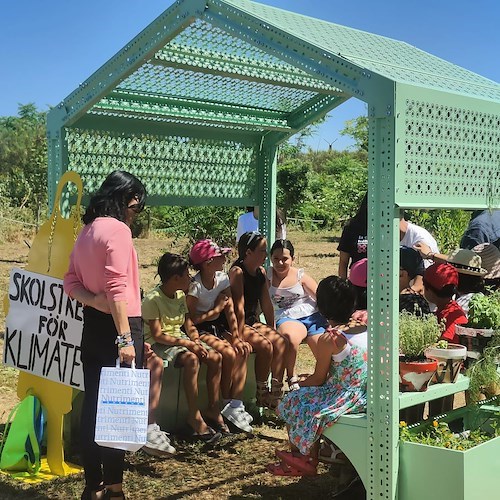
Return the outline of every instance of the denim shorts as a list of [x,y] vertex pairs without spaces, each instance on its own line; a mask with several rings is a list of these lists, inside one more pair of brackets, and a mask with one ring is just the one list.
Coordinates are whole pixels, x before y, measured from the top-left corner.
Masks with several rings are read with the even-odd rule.
[[296,319],[295,318],[285,317],[280,318],[276,323],[276,328],[277,328],[286,322],[291,321],[300,323],[304,325],[307,331],[308,336],[324,333],[328,325],[327,321],[318,311],[312,315]]

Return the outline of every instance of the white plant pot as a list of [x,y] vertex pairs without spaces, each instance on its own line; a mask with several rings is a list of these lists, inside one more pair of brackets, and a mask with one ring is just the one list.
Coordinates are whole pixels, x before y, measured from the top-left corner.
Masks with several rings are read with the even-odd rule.
[[437,383],[454,383],[458,378],[463,361],[467,356],[467,350],[465,346],[458,344],[453,344],[449,343],[448,348],[444,349],[435,347],[429,347],[424,353],[427,358],[436,360],[438,363],[438,367],[430,382],[430,386]]

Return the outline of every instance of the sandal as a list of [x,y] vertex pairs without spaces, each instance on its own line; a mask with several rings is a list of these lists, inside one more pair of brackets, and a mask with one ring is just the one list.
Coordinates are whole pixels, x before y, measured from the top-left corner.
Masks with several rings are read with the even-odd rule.
[[207,417],[203,417],[206,424],[211,427],[211,428],[217,432],[219,432],[223,435],[227,434],[231,434],[231,432],[229,428],[225,422],[221,423],[211,418]]
[[276,450],[275,455],[283,462],[284,462],[291,467],[296,469],[300,471],[305,475],[312,476],[317,474],[317,468],[318,460],[313,458],[309,456],[303,455],[298,452],[292,452]]
[[221,432],[217,432],[209,426],[208,428],[208,432],[204,433],[200,433],[195,431],[188,423],[188,439],[195,441],[200,441],[206,444],[214,444],[218,442],[222,436]]
[[298,385],[299,380],[297,376],[292,376],[293,377],[289,377],[287,380],[289,391],[294,391],[300,389],[299,383]]
[[256,384],[256,405],[259,407],[263,407],[267,406],[267,404],[269,393],[268,383],[267,382],[263,382],[257,381]]
[[345,454],[332,442],[328,439],[322,438],[319,451],[318,458],[320,462],[331,464],[336,464],[343,465],[347,463],[346,461]]
[[303,472],[290,466],[284,462],[278,462],[276,463],[269,464],[265,467],[267,471],[276,476],[297,477],[301,477],[305,475]]
[[271,380],[271,389],[268,395],[268,408],[275,410],[278,406],[283,396],[283,384],[273,377]]

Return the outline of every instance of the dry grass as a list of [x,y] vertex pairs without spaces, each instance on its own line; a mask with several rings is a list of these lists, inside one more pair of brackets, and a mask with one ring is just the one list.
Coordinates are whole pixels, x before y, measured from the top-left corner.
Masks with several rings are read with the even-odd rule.
[[[265,465],[274,460],[274,449],[286,447],[286,432],[272,414],[265,414],[263,418],[255,423],[253,437],[240,434],[227,437],[214,448],[206,448],[202,445],[177,441],[178,454],[172,459],[159,459],[150,457],[141,452],[127,456],[127,467],[125,481],[128,497],[135,500],[168,498],[205,499],[240,498],[293,499],[311,497],[329,497],[332,489],[333,479],[325,466],[320,466],[320,476],[314,479],[278,478],[265,472]],[[335,235],[322,233],[310,234],[291,231],[290,237],[296,248],[297,264],[317,280],[329,274],[335,273],[337,268],[336,240]],[[35,485],[26,485],[7,476],[0,476],[1,499],[59,499],[78,498],[83,488],[83,475],[78,474]],[[181,241],[174,249],[169,240],[152,238],[145,240],[135,240],[141,266],[141,283],[145,291],[155,285],[156,261],[164,251],[180,251],[185,245]],[[0,244],[0,291],[7,291],[9,271],[13,267],[23,267],[27,262],[28,246],[23,242],[16,241],[8,244]],[[16,371],[2,366],[0,372],[2,397],[0,403],[0,421],[5,422],[9,410],[17,400],[15,391]],[[310,372],[315,363],[307,346],[303,345],[299,351],[298,372]],[[364,498],[363,488],[348,493],[346,498]],[[0,310],[0,334],[3,338],[5,316]],[[78,456],[67,456],[67,460],[77,462]]]

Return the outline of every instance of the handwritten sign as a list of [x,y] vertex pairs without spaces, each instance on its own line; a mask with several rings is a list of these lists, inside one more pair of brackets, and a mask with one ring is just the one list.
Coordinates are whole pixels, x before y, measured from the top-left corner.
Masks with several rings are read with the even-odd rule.
[[10,276],[9,289],[9,312],[7,317],[4,347],[4,364],[81,390],[84,390],[83,374],[80,349],[83,324],[83,305],[64,293],[62,280],[16,268],[12,268]]

